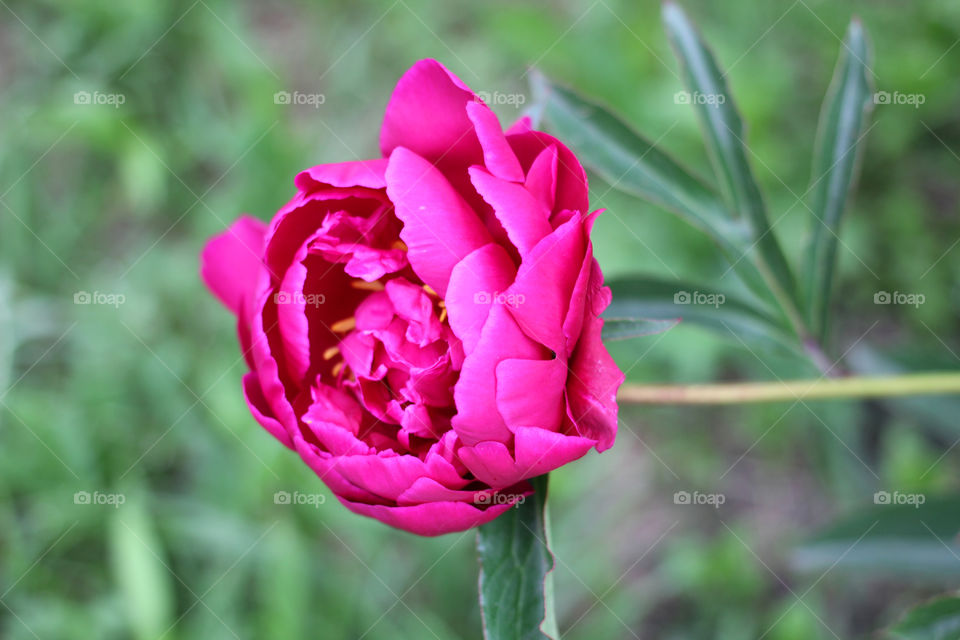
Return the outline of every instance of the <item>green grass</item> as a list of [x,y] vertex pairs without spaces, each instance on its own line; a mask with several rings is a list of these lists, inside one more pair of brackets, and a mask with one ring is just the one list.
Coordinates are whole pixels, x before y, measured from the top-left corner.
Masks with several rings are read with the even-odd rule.
[[[438,57],[477,90],[527,94],[524,75],[529,64],[609,104],[691,166],[709,173],[692,110],[672,101],[680,85],[654,2],[563,2],[232,3],[224,1],[33,2],[7,0],[0,12],[0,390],[0,542],[0,634],[5,638],[355,638],[477,638],[479,626],[472,532],[424,540],[350,514],[333,499],[309,469],[253,422],[240,396],[241,363],[230,316],[207,294],[197,276],[197,255],[205,239],[245,211],[266,219],[292,195],[294,173],[312,164],[374,155],[382,109],[399,74],[420,57]],[[722,409],[625,409],[618,445],[553,474],[552,489],[559,622],[565,638],[764,638],[782,640],[867,636],[927,592],[922,586],[795,573],[788,563],[791,546],[837,515],[869,502],[877,488],[957,489],[956,449],[927,472],[958,434],[929,436],[923,425],[956,423],[955,415],[934,406],[934,416],[843,402]],[[878,107],[840,257],[833,353],[839,355],[858,340],[931,367],[957,367],[958,195],[960,132],[957,123],[960,7],[936,0],[907,3],[718,2],[685,2],[730,73],[731,87],[748,122],[754,167],[768,195],[777,234],[791,257],[799,254],[810,214],[794,198],[807,190],[815,122],[849,15],[858,11],[874,41],[878,89],[925,94],[925,105]],[[664,212],[621,196],[595,180],[593,205],[609,209],[596,225],[596,253],[607,275],[648,272],[716,281],[726,269],[705,239]],[[795,365],[682,326],[667,334],[618,345],[615,356],[634,381],[683,382],[798,375]],[[728,496],[720,510],[674,506],[673,492],[698,489]],[[920,309],[873,305],[876,290],[925,293]],[[272,95],[280,90],[325,94],[320,108],[275,105]],[[274,505],[277,490],[324,494],[319,507]],[[123,505],[76,505],[76,491],[122,493]],[[124,95],[121,106],[74,104],[77,91]],[[73,304],[78,291],[124,295],[120,306]],[[520,112],[507,105],[498,111],[507,122]]]

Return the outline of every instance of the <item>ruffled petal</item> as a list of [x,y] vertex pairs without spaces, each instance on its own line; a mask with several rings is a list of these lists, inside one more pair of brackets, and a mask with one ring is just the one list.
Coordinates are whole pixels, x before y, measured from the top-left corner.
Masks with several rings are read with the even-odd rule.
[[505,230],[511,242],[519,251],[521,257],[526,257],[535,245],[553,230],[549,222],[550,211],[521,184],[501,179],[478,167],[471,167],[469,171],[472,183],[485,201],[493,207],[495,215]]
[[474,126],[483,150],[484,164],[489,172],[501,179],[516,182],[523,182],[525,178],[524,173],[517,158],[505,137],[499,121],[495,113],[485,104],[478,102],[469,102],[466,107],[468,116]]
[[481,330],[489,314],[490,307],[494,300],[513,283],[516,273],[516,268],[506,251],[499,244],[489,243],[469,254],[454,267],[451,274],[445,300],[450,326],[463,343],[464,350],[468,353],[473,351],[480,336]]

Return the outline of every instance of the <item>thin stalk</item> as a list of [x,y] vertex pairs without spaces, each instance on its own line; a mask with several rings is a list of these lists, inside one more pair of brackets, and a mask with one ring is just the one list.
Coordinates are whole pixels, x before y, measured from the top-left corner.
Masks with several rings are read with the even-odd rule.
[[947,394],[960,394],[960,372],[939,372],[880,377],[852,377],[766,382],[732,383],[681,385],[623,385],[618,394],[620,403],[653,404],[699,404],[703,405],[734,404],[825,399],[842,399]]

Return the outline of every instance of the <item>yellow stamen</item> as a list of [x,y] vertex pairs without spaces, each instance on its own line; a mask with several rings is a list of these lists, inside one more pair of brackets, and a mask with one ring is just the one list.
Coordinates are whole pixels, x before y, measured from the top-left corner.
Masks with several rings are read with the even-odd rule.
[[442,323],[446,320],[447,316],[447,308],[443,307],[439,317],[439,321]]
[[344,361],[340,361],[334,366],[332,370],[332,374],[334,377],[338,377],[344,367]]
[[422,288],[427,294],[435,297],[439,297],[437,293],[433,288],[426,284],[424,284]]
[[344,333],[353,330],[356,326],[356,318],[352,316],[336,322],[330,326],[331,331],[338,333]]
[[350,284],[351,287],[358,290],[375,291],[381,291],[385,289],[384,284],[378,280],[379,281],[368,282],[361,280],[353,280]]
[[325,360],[330,360],[341,352],[338,346],[332,346],[327,349],[323,352],[322,357]]
[[400,249],[404,251],[408,251],[408,247],[403,241],[398,239],[392,243],[391,248]]

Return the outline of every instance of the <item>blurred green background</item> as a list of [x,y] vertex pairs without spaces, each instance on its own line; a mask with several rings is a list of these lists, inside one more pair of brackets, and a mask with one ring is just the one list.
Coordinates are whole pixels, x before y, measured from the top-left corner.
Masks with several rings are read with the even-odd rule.
[[[294,173],[313,164],[375,155],[381,112],[397,78],[418,58],[438,57],[477,91],[524,95],[525,105],[495,105],[503,120],[512,121],[532,101],[525,78],[530,64],[615,108],[644,133],[706,176],[709,169],[692,110],[672,97],[682,88],[654,3],[619,0],[536,2],[299,2],[2,0],[0,12],[0,476],[0,635],[4,638],[478,638],[480,629],[472,532],[425,540],[350,514],[333,500],[308,468],[261,429],[248,414],[239,389],[243,372],[231,317],[205,291],[196,274],[201,244],[245,211],[266,219],[292,195]],[[933,493],[957,490],[959,415],[947,401],[910,403],[810,402],[726,409],[625,408],[617,447],[553,473],[552,500],[559,624],[565,638],[766,638],[770,640],[865,637],[938,588],[960,586],[960,559],[934,581],[864,576],[839,564],[810,571],[794,561],[794,547],[838,516],[871,504],[877,489]],[[754,164],[784,249],[796,258],[809,227],[809,212],[795,202],[809,184],[813,132],[846,24],[858,12],[873,39],[877,88],[925,95],[924,105],[880,105],[874,114],[858,193],[845,225],[839,267],[832,357],[883,352],[928,368],[958,368],[960,140],[960,5],[949,0],[712,2],[684,2],[730,75],[731,89],[749,125]],[[708,240],[662,210],[621,196],[594,180],[594,206],[608,208],[595,229],[596,253],[608,276],[645,272],[724,285],[726,268]],[[616,357],[632,381],[683,382],[810,375],[801,365],[690,326],[616,347]],[[879,290],[923,293],[927,302],[918,308],[872,304]],[[725,495],[720,509],[674,504],[676,490]],[[277,490],[327,496],[318,506],[274,504]],[[324,95],[320,106],[275,104],[277,91]],[[74,304],[78,291],[123,297],[123,304]]]

